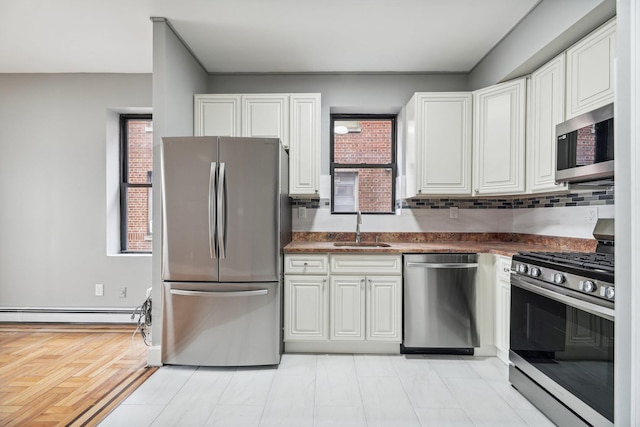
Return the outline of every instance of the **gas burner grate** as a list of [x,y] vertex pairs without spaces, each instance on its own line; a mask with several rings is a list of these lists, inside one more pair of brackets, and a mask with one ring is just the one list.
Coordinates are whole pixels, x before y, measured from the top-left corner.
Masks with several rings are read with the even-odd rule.
[[573,266],[589,270],[593,270],[614,273],[615,262],[613,254],[599,253],[565,252],[530,252],[521,254],[534,259],[551,262],[561,265]]

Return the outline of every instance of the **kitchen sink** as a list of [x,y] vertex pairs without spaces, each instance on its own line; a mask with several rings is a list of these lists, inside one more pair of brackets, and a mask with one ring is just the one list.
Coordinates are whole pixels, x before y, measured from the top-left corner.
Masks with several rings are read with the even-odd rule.
[[334,242],[334,246],[339,247],[391,247],[391,245],[387,243],[377,242]]

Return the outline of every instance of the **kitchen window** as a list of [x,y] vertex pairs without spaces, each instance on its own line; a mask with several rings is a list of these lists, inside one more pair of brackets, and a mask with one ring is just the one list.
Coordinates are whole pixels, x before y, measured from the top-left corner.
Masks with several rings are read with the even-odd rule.
[[120,118],[120,212],[120,241],[122,253],[151,253],[152,247],[152,180],[153,158],[153,131],[151,115],[144,115],[122,114]]
[[395,212],[396,141],[396,115],[358,115],[332,114],[331,119],[331,155],[332,197],[331,204],[333,213],[353,213],[360,211],[364,213],[391,214]]

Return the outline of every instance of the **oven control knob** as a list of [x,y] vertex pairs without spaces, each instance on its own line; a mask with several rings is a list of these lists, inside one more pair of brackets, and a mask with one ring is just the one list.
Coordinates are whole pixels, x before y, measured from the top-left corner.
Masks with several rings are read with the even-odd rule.
[[532,267],[529,272],[530,276],[535,277],[539,277],[541,273],[539,268],[535,267]]
[[614,287],[607,287],[605,290],[604,294],[606,298],[610,299],[614,299],[615,295],[615,291]]
[[594,292],[597,288],[597,287],[595,283],[589,280],[585,281],[584,281],[582,286],[582,290],[586,292]]
[[561,284],[565,282],[565,277],[564,275],[560,273],[556,273],[553,277],[553,282],[556,284]]
[[516,268],[516,271],[519,273],[523,274],[527,273],[528,269],[527,265],[523,264],[518,264]]

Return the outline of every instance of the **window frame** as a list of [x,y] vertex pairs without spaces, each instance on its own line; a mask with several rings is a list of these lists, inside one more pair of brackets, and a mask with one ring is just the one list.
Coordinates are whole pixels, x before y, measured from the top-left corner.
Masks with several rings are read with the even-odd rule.
[[[339,214],[354,215],[358,212],[342,212],[334,210],[335,206],[334,200],[335,192],[335,178],[334,180],[335,169],[391,169],[392,173],[391,198],[391,210],[388,212],[362,212],[362,214],[373,215],[394,215],[396,212],[396,191],[397,169],[397,115],[393,114],[330,114],[330,161],[331,195],[330,201],[331,209],[331,214]],[[373,164],[369,163],[349,164],[339,163],[335,162],[335,139],[334,126],[336,121],[359,121],[371,120],[387,120],[391,121],[391,162],[384,164]]]
[[[128,126],[128,122],[134,120],[153,120],[152,114],[119,114],[120,153],[120,247],[120,253],[127,254],[151,254],[153,251],[143,251],[137,250],[133,251],[128,249],[128,199],[127,197],[129,188],[147,188],[152,189],[153,174],[150,177],[150,182],[146,183],[128,183],[129,173]],[[151,228],[148,235],[153,236]]]

